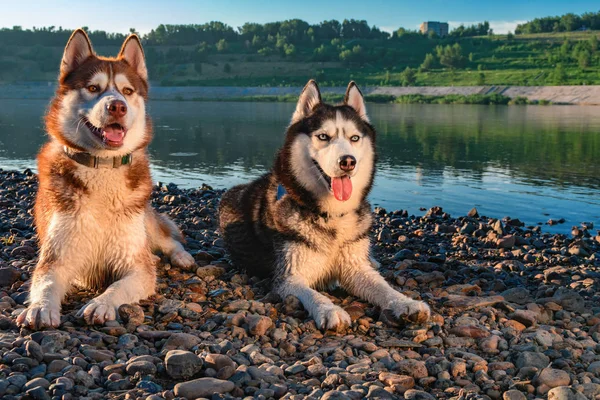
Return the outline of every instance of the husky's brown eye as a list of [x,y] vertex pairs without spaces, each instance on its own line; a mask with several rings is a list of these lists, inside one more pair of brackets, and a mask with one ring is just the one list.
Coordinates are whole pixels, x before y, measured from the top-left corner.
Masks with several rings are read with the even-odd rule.
[[99,91],[99,87],[96,85],[89,85],[87,88],[88,91],[92,93],[98,92]]
[[327,134],[323,133],[322,133],[318,135],[317,134],[317,138],[322,141],[329,141],[330,139],[330,138]]
[[349,139],[353,142],[358,142],[360,140],[360,136],[356,135],[354,135]]
[[130,95],[134,93],[133,89],[127,87],[122,90],[123,94],[128,95]]

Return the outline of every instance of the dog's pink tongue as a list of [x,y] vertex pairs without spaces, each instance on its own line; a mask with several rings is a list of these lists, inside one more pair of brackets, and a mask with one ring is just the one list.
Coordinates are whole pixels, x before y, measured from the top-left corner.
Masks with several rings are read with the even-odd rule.
[[125,132],[122,127],[115,125],[110,125],[103,128],[103,138],[106,143],[110,145],[117,146],[122,144]]
[[346,175],[340,177],[332,178],[332,184],[331,184],[334,196],[337,200],[342,201],[347,201],[351,197],[352,189],[352,184],[350,178]]

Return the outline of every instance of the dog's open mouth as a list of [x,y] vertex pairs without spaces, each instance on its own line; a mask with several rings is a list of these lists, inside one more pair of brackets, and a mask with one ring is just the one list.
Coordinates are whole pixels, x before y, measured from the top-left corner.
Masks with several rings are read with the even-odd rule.
[[351,198],[352,190],[352,184],[351,179],[349,175],[343,175],[339,177],[331,177],[325,173],[316,160],[313,159],[313,162],[319,171],[321,175],[325,181],[328,185],[329,189],[333,194],[335,198],[339,201],[346,201]]
[[117,148],[122,146],[125,137],[127,132],[126,128],[121,125],[117,123],[110,124],[105,126],[101,128],[94,126],[86,117],[85,121],[86,127],[104,144],[112,148]]

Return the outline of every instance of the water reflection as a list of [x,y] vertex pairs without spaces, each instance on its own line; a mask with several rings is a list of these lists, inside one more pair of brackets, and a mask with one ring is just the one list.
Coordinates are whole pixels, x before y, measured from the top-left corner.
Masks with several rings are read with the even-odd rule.
[[[510,215],[534,224],[552,217],[568,219],[568,224],[554,229],[565,231],[582,221],[600,221],[600,166],[597,161],[600,153],[600,113],[596,107],[515,107],[424,105],[369,105],[370,116],[378,131],[379,169],[371,201],[390,209],[403,208],[420,215],[419,207],[442,206],[451,213],[464,214],[474,205],[487,215],[498,217]],[[155,138],[150,149],[156,179],[197,187],[202,181],[220,188],[246,181],[265,171],[271,164],[276,150],[281,145],[294,105],[282,103],[225,103],[155,102],[149,106],[155,128]],[[32,100],[12,101],[0,100],[0,168],[32,166],[35,153],[44,140],[41,119],[46,102]]]

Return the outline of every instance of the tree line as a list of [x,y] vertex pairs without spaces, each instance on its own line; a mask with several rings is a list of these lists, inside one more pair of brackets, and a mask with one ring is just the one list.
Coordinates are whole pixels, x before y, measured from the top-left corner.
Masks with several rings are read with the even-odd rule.
[[540,18],[536,18],[526,23],[518,25],[515,30],[515,34],[549,33],[554,32],[570,32],[580,30],[600,30],[600,11],[596,12],[589,12],[579,15],[572,13],[568,13],[561,16],[552,16]]
[[[370,26],[366,20],[345,19],[341,22],[336,20],[329,20],[314,24],[298,19],[287,20],[262,24],[249,22],[236,29],[222,22],[214,21],[202,24],[162,24],[141,37],[147,45],[196,45],[200,43],[215,45],[220,42],[249,44],[254,47],[283,39],[287,44],[301,45],[338,39],[346,40],[387,39],[395,39],[407,35],[421,35],[419,31],[401,28],[390,34],[375,26]],[[28,46],[38,45],[49,46],[63,46],[73,30],[55,26],[27,29],[18,26],[0,29],[0,42]],[[111,33],[100,30],[93,31],[83,27],[88,33],[95,45],[119,45],[127,35],[120,33]],[[488,21],[466,27],[462,25],[452,31],[451,36],[460,37],[486,35],[490,32]],[[131,27],[130,32],[136,32]]]

